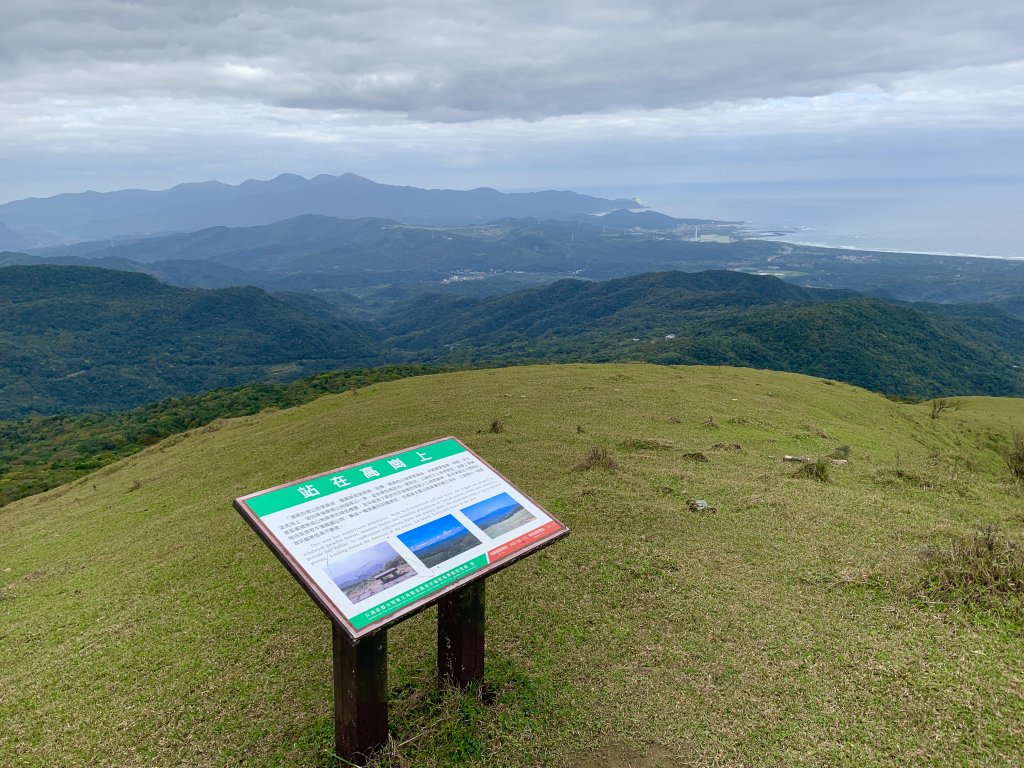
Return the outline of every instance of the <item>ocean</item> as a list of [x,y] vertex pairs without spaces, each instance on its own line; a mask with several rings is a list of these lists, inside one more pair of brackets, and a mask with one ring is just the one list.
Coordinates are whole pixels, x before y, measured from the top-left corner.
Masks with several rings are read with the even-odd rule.
[[1024,178],[1002,179],[940,179],[905,181],[877,180],[794,182],[724,182],[595,187],[576,190],[605,197],[636,197],[655,210],[674,216],[748,221],[753,227],[763,230],[785,229],[791,231],[776,240],[872,250],[972,255],[1005,258],[1024,258]]

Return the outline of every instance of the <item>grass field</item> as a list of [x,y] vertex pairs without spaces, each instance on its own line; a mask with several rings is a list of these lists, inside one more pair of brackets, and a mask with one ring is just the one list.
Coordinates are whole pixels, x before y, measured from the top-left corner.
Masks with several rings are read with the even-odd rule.
[[[378,765],[599,768],[717,765],[754,766],[1018,766],[1024,763],[1024,611],[1020,591],[971,598],[923,591],[929,552],[943,552],[954,538],[991,524],[1010,539],[1024,539],[1024,491],[998,453],[1009,444],[1010,423],[1024,428],[1024,400],[964,397],[932,419],[928,404],[903,405],[843,384],[795,375],[727,368],[572,365],[473,371],[403,380],[327,397],[301,407],[213,424],[173,438],[74,483],[0,508],[0,766],[330,766],[333,739],[329,623],[230,507],[235,496],[446,435],[458,436],[573,529],[569,538],[489,579],[486,685],[482,697],[435,690],[433,610],[389,632],[392,742]],[[797,475],[784,454],[848,456],[846,465],[827,464],[828,483]],[[616,468],[574,469],[594,447],[606,449]],[[690,511],[690,499],[704,499],[714,511]]]

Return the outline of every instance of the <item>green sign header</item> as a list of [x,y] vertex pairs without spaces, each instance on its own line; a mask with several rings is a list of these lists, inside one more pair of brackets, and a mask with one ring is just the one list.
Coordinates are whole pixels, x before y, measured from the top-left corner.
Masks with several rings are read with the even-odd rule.
[[340,493],[379,478],[396,474],[405,470],[447,458],[467,449],[454,439],[447,439],[407,451],[325,475],[311,480],[296,483],[244,499],[245,504],[258,516],[262,517],[314,500]]

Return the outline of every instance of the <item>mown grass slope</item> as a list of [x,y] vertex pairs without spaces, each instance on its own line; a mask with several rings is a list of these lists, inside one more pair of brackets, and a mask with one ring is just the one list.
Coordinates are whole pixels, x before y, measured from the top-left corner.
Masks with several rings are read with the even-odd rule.
[[[379,763],[391,766],[564,766],[568,768],[697,765],[1020,765],[1024,760],[1023,609],[1014,595],[983,604],[921,598],[922,553],[987,524],[1020,541],[1023,497],[1000,456],[1013,424],[1024,424],[1024,400],[967,397],[931,419],[929,405],[901,405],[850,386],[796,375],[730,368],[572,365],[473,371],[403,380],[327,397],[301,407],[225,421],[176,437],[66,486],[0,509],[0,765],[331,766],[330,625],[229,506],[234,496],[447,434],[459,436],[572,528],[571,537],[489,580],[485,699],[434,690],[434,612],[428,611],[390,631],[390,672],[393,742]],[[848,445],[848,464],[828,464],[829,483],[798,477],[784,454],[824,457]],[[573,469],[593,447],[606,448],[618,468]],[[705,499],[715,511],[691,512],[689,499]]]

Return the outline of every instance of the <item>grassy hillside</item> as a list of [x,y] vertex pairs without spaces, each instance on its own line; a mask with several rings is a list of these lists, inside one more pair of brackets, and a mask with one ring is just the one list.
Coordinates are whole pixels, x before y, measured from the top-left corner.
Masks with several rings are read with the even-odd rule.
[[0,421],[0,505],[56,487],[101,468],[172,435],[205,425],[217,419],[253,414],[264,410],[290,407],[313,400],[320,396],[405,377],[442,372],[440,367],[401,365],[364,369],[331,371],[288,383],[262,383],[213,390],[202,394],[169,398],[125,412],[36,416],[14,421]]
[[[486,701],[434,690],[434,612],[428,611],[389,632],[393,745],[381,766],[560,766],[567,768],[698,765],[1020,765],[1024,760],[1024,691],[1021,674],[1024,609],[1020,597],[936,591],[950,540],[989,523],[1019,541],[1023,533],[1022,494],[999,455],[1013,424],[1024,425],[1024,400],[964,398],[932,420],[928,405],[902,405],[844,384],[788,374],[725,368],[574,365],[475,371],[402,380],[326,397],[297,408],[219,422],[173,438],[64,487],[0,508],[0,765],[321,766],[331,764],[330,625],[229,506],[239,494],[443,435],[456,434],[571,526],[571,537],[489,580]],[[824,457],[846,445],[848,465],[828,465],[829,483],[798,476],[784,453]],[[608,449],[618,468],[576,468],[593,447]],[[688,499],[706,499],[716,512],[690,512]]]

